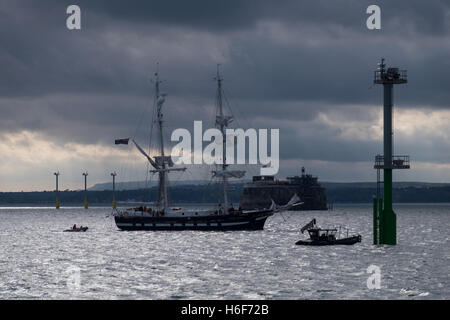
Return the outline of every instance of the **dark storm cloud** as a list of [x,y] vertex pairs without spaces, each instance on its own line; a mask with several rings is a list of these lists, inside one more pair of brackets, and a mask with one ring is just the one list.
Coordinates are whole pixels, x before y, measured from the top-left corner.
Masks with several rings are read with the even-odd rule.
[[[1,8],[0,37],[2,45],[0,55],[2,70],[0,81],[0,94],[4,96],[40,95],[49,93],[70,92],[141,94],[146,90],[142,78],[155,68],[151,46],[145,58],[136,59],[127,52],[127,37],[135,33],[144,44],[154,38],[164,41],[180,41],[185,33],[207,33],[220,40],[228,41],[230,72],[241,81],[235,84],[239,97],[315,100],[322,98],[332,101],[356,102],[368,99],[364,89],[371,84],[371,72],[381,54],[389,57],[389,61],[409,69],[411,74],[421,73],[414,82],[422,89],[420,95],[413,84],[409,98],[418,102],[426,101],[432,104],[442,104],[449,96],[442,91],[448,90],[449,74],[435,72],[449,65],[448,53],[437,47],[428,47],[426,56],[416,65],[417,54],[410,54],[402,41],[413,37],[418,44],[430,35],[436,37],[449,35],[448,19],[450,5],[443,1],[378,1],[382,8],[382,31],[368,31],[365,26],[365,9],[371,1],[210,1],[77,1],[82,9],[82,32],[69,32],[65,27],[65,9],[70,1],[6,1]],[[196,60],[180,63],[166,74],[177,81],[179,94],[205,95],[203,80],[213,67],[202,64],[205,53],[199,52]],[[293,42],[281,43],[263,34],[255,35],[250,32],[266,21],[284,25],[282,32]],[[302,38],[314,38],[319,44],[311,47],[303,42]],[[177,60],[177,52],[167,52],[175,64]],[[249,32],[249,37],[239,38],[236,34]],[[386,40],[372,42],[381,34]],[[120,46],[114,46],[115,37],[120,39]],[[322,33],[311,34],[311,26]],[[358,38],[352,42],[345,36]],[[338,33],[341,27],[345,30],[343,35]],[[343,38],[340,42],[332,38]]]
[[[426,2],[419,0],[400,1],[384,0],[380,1],[364,0],[308,0],[304,1],[294,0],[275,1],[271,0],[234,0],[222,1],[200,0],[181,1],[177,0],[154,1],[150,0],[133,0],[129,1],[115,0],[102,1],[96,0],[60,1],[62,0],[27,1],[19,0],[20,8],[29,8],[32,12],[48,16],[63,11],[69,4],[77,4],[86,10],[87,18],[94,17],[105,17],[108,22],[105,26],[117,22],[122,21],[128,24],[154,24],[168,26],[180,26],[203,30],[226,31],[237,31],[255,26],[260,21],[281,21],[285,23],[309,23],[325,25],[336,25],[358,29],[366,17],[360,14],[370,5],[377,3],[382,9],[384,24],[397,27],[391,33],[397,33],[409,28],[418,33],[440,34],[448,33],[448,12],[450,5],[446,0],[431,0]],[[95,25],[98,21],[93,20],[87,22]]]
[[[421,107],[435,109],[450,109],[450,73],[442,70],[450,70],[449,18],[450,5],[449,1],[244,1],[240,0],[218,1],[23,1],[3,1],[0,5],[0,107],[2,111],[0,130],[10,132],[24,130],[39,131],[58,141],[95,142],[107,144],[114,138],[132,135],[139,121],[151,102],[152,88],[149,80],[159,60],[164,90],[169,92],[166,115],[172,128],[190,127],[193,120],[210,121],[215,89],[212,79],[217,61],[221,61],[227,95],[235,106],[234,111],[242,127],[283,127],[283,121],[299,121],[299,125],[316,118],[319,113],[340,109],[343,114],[371,115],[371,106],[381,104],[381,87],[372,87],[372,72],[381,56],[386,56],[388,63],[409,69],[410,83],[396,90],[396,103],[400,108]],[[282,157],[291,158],[301,156],[307,159],[363,160],[380,148],[370,142],[342,141],[333,128],[311,127],[311,136],[304,139],[308,131],[282,131],[281,142]],[[82,31],[70,31],[65,28],[66,6],[77,3],[82,9]],[[369,4],[379,4],[382,10],[382,31],[368,31],[365,25],[366,9]],[[358,109],[344,108],[345,104],[362,106]]]

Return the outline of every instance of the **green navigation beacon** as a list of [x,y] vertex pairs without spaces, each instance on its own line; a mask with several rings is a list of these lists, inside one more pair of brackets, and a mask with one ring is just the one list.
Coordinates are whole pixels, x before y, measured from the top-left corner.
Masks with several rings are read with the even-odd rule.
[[[406,70],[400,70],[397,68],[386,68],[385,59],[382,58],[378,69],[374,73],[374,84],[383,84],[384,94],[384,109],[383,114],[384,142],[384,155],[377,155],[375,158],[375,163],[374,167],[377,171],[377,194],[373,204],[373,241],[374,245],[381,244],[395,245],[397,243],[396,230],[396,215],[393,210],[392,205],[392,169],[410,169],[409,156],[403,155],[393,156],[392,138],[393,134],[392,125],[393,97],[393,85],[407,83],[407,75]],[[384,178],[381,182],[381,168],[384,173]],[[381,186],[383,183],[383,199],[381,196]]]

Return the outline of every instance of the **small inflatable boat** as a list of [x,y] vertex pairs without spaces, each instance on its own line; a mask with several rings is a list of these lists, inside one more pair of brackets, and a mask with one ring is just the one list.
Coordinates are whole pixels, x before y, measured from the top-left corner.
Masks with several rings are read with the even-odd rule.
[[78,228],[73,228],[64,230],[64,232],[84,232],[88,230],[88,227],[80,227]]

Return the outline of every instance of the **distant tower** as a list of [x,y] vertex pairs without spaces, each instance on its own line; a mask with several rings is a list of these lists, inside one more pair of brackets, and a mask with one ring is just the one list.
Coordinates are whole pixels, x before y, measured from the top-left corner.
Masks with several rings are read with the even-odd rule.
[[118,173],[115,172],[111,173],[111,175],[113,179],[113,209],[116,209],[117,205],[116,204],[115,187],[115,178],[117,174]]
[[[407,77],[406,70],[400,70],[397,68],[388,68],[386,71],[386,66],[384,62],[384,58],[382,58],[378,69],[374,74],[374,84],[383,84],[384,94],[384,109],[383,113],[384,143],[384,155],[376,155],[374,168],[377,169],[377,196],[374,200],[373,216],[373,240],[374,244],[385,244],[394,245],[397,243],[396,234],[396,216],[392,207],[392,169],[410,169],[409,156],[393,156],[392,138],[393,134],[392,123],[393,99],[393,85],[407,83]],[[380,171],[382,168],[384,172],[384,181],[381,181]],[[381,185],[383,182],[383,188],[384,198],[381,198]]]
[[81,174],[84,176],[84,189],[85,193],[84,204],[84,208],[87,209],[88,209],[88,205],[87,192],[87,179],[88,173],[87,171]]
[[54,174],[56,177],[56,190],[55,188],[56,195],[56,209],[59,209],[60,207],[59,195],[58,186],[58,178],[60,174],[59,172],[60,171],[54,173]]

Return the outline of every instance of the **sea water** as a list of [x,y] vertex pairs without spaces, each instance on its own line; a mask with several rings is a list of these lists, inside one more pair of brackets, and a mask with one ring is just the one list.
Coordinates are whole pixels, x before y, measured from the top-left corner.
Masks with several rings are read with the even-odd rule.
[[[335,205],[334,211],[311,211],[278,213],[268,219],[263,231],[204,232],[190,231],[175,232],[151,231],[119,231],[110,215],[112,209],[103,207],[79,208],[0,208],[0,299],[450,299],[450,248],[449,244],[450,226],[450,204],[399,204],[394,206],[397,213],[398,246],[372,246],[372,209],[370,205]],[[349,228],[349,234],[358,233],[362,234],[362,242],[351,246],[330,246],[318,247],[296,246],[295,241],[307,237],[298,230],[315,217],[321,227],[343,226]],[[62,232],[74,224],[88,226],[89,231],[77,233]],[[341,236],[348,232],[341,227]],[[380,282],[373,281],[374,274]],[[374,268],[380,272],[375,275]]]

